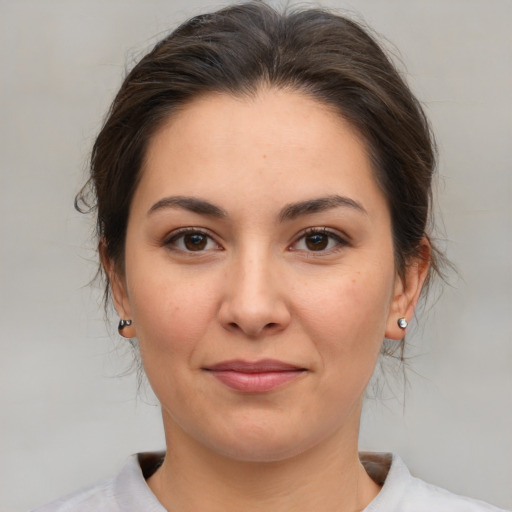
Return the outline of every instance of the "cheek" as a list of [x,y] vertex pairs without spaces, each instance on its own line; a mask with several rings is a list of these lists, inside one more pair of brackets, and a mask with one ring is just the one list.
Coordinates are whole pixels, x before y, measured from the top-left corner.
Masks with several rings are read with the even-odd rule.
[[189,395],[191,372],[196,367],[203,345],[200,341],[207,338],[215,310],[216,297],[212,292],[212,287],[202,279],[181,279],[178,272],[170,275],[168,268],[166,273],[155,271],[153,275],[133,276],[131,301],[133,317],[137,331],[137,337],[145,373],[156,395],[162,404],[191,402]]
[[345,266],[342,272],[334,273],[325,280],[308,282],[297,295],[302,297],[296,306],[301,309],[297,316],[302,319],[302,326],[308,333],[311,339],[316,341],[324,365],[329,366],[333,362],[340,364],[347,362],[351,365],[360,364],[364,366],[367,360],[372,365],[377,357],[384,336],[393,293],[393,272],[381,270],[378,264],[369,266],[367,270],[359,268],[355,269]]
[[157,352],[171,354],[191,352],[198,340],[202,338],[215,314],[216,306],[215,284],[211,280],[199,279],[182,279],[178,274],[170,276],[168,269],[166,273],[156,271],[153,275],[136,276],[131,286],[133,292],[130,298],[132,307],[133,318],[137,329],[137,334],[142,355]]
[[390,295],[386,286],[379,287],[375,280],[371,283],[361,278],[332,280],[328,293],[319,293],[316,297],[310,292],[303,306],[305,323],[302,327],[308,332],[308,336],[316,346],[318,357],[318,371],[323,376],[319,384],[319,393],[324,407],[332,409],[334,416],[331,420],[336,424],[343,422],[360,400],[375,369],[385,332],[387,309],[382,303],[382,297]]

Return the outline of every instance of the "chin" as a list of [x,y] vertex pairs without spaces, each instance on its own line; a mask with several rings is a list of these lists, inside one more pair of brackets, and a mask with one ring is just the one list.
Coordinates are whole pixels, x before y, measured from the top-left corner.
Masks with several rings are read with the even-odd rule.
[[309,436],[304,436],[308,432],[300,431],[295,424],[290,428],[285,428],[274,425],[257,425],[253,424],[244,427],[231,430],[229,434],[221,435],[214,443],[212,439],[206,443],[209,447],[220,455],[230,459],[245,462],[265,463],[285,461],[300,455],[321,443],[329,435],[325,431],[323,436]]
[[279,462],[291,459],[308,450],[304,446],[295,444],[291,445],[289,442],[271,443],[266,440],[259,443],[253,442],[247,444],[243,443],[228,446],[223,450],[224,447],[217,447],[218,453],[224,457],[242,462],[265,463]]

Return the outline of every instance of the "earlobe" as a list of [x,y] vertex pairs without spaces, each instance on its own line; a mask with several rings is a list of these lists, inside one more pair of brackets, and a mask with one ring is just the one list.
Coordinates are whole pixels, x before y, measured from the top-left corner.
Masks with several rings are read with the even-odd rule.
[[99,251],[101,262],[107,278],[113,303],[116,310],[120,318],[118,329],[120,335],[127,338],[132,338],[136,336],[132,319],[131,308],[124,278],[119,272],[114,261],[107,254],[106,242],[102,239],[99,244]]
[[390,339],[399,340],[404,338],[407,326],[413,316],[418,301],[429,270],[430,262],[431,247],[426,236],[421,241],[417,256],[407,265],[404,276],[397,275],[395,281],[394,296],[388,318],[385,337]]
[[125,338],[132,338],[136,337],[135,331],[135,327],[131,324],[134,322],[130,319],[124,320],[126,319],[120,319],[118,326],[118,334]]

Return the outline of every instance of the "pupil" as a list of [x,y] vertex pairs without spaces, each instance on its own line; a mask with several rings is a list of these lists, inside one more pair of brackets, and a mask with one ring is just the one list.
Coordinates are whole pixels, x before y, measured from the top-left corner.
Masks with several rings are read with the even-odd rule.
[[328,236],[321,234],[316,234],[306,237],[306,243],[308,249],[316,251],[325,249],[328,244]]
[[205,235],[199,234],[191,234],[185,236],[184,242],[187,249],[194,251],[201,250],[205,248],[207,243],[207,239]]

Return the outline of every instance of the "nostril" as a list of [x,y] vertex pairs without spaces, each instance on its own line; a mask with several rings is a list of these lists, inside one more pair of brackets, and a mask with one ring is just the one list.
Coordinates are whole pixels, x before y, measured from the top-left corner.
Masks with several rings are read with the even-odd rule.
[[263,327],[252,332],[250,328],[246,327],[245,330],[238,322],[229,322],[227,325],[228,328],[235,331],[242,330],[247,333],[251,335],[258,335],[262,334],[267,331],[271,331],[279,326],[279,323],[274,322],[270,322],[264,325]]

